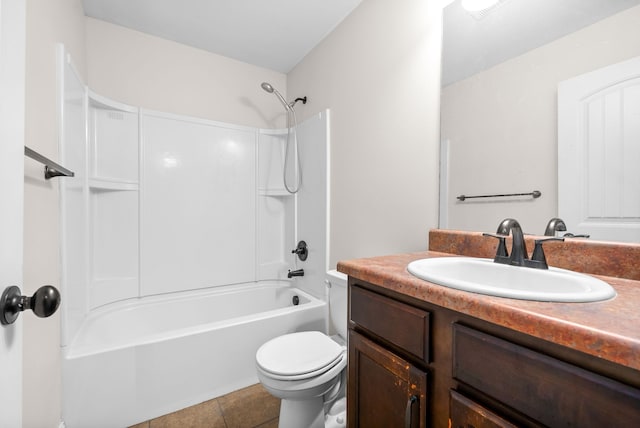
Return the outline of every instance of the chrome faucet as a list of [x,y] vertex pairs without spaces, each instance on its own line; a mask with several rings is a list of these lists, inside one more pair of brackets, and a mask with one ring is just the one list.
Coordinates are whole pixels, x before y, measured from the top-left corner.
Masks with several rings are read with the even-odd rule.
[[566,225],[562,219],[558,218],[553,218],[548,222],[544,235],[547,236],[555,236],[557,230],[563,232],[567,231]]
[[[564,238],[558,238],[554,237],[535,240],[535,247],[531,259],[529,259],[523,232],[521,227],[517,220],[508,218],[501,222],[497,229],[496,234],[485,233],[482,235],[497,238],[499,242],[494,262],[511,265],[535,268],[544,269],[548,269],[545,255],[542,246],[544,242],[551,241],[564,241]],[[507,251],[505,242],[510,233],[512,237],[512,246],[510,255]]]

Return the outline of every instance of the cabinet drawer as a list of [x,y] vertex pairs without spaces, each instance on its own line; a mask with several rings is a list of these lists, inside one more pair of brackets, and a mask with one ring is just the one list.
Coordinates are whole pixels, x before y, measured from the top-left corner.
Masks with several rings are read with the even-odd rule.
[[515,344],[455,323],[453,329],[453,374],[455,379],[466,384],[547,426],[603,427],[608,426],[624,427],[640,426],[640,390]]
[[350,320],[367,330],[412,354],[424,361],[428,362],[429,354],[429,313],[419,309],[355,286],[350,286]]
[[517,426],[512,424],[504,419],[464,396],[452,390],[450,393],[450,428],[516,428]]

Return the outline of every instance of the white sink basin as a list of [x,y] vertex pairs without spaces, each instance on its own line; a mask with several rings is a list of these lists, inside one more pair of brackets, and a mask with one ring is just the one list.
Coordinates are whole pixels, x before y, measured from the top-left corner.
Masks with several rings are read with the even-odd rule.
[[558,302],[589,302],[605,300],[616,296],[615,290],[608,284],[592,276],[552,267],[547,270],[493,263],[494,260],[463,257],[442,257],[417,260],[410,263],[407,268],[410,273],[417,277],[439,285],[466,291],[495,296],[527,300]]

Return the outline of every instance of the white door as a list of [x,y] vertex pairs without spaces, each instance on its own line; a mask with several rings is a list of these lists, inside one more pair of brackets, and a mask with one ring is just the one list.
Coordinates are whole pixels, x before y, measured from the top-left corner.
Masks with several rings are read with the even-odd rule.
[[[23,233],[24,101],[25,0],[0,0],[0,293],[7,287],[13,285],[21,286],[22,276]],[[22,322],[20,318],[14,324],[7,326],[0,326],[0,397],[0,427],[17,428],[22,425]]]
[[588,234],[595,239],[633,242],[640,242],[640,57],[632,59],[579,76],[560,83],[558,89],[558,191],[559,217],[563,219],[571,233]]

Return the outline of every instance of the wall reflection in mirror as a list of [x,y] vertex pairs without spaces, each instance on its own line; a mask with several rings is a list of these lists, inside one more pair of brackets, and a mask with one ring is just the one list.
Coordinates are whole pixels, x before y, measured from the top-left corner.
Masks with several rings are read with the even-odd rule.
[[[577,235],[590,234],[592,239],[640,242],[640,173],[625,174],[640,165],[640,78],[631,74],[611,86],[617,91],[614,97],[609,89],[596,96],[597,89],[590,89],[570,108],[585,113],[587,119],[560,119],[560,125],[574,129],[579,136],[569,136],[559,128],[558,87],[609,70],[612,66],[640,67],[640,37],[640,0],[502,0],[486,10],[469,12],[456,0],[444,9],[443,59],[441,105],[441,179],[440,228],[492,231],[503,217],[517,218],[526,233],[543,235],[550,218],[562,217],[568,232]],[[542,197],[508,197],[459,200],[458,195],[508,194],[528,192],[540,190]],[[565,198],[568,186],[574,194],[594,195],[590,200]],[[579,146],[595,139],[601,140],[599,148]],[[595,116],[608,118],[596,128],[590,120]],[[613,234],[604,226],[615,224],[616,230]],[[566,176],[575,178],[568,184],[562,179]],[[592,134],[583,136],[583,127]]]

